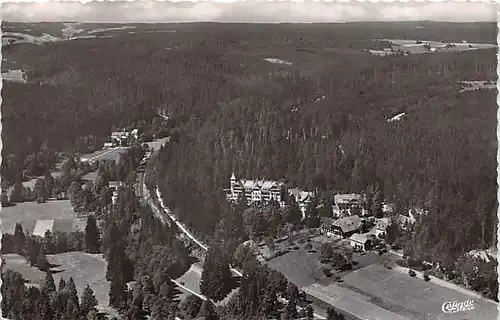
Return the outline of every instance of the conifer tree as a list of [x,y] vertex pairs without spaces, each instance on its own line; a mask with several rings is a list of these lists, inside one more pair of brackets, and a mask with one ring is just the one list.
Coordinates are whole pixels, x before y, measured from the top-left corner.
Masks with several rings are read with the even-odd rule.
[[81,299],[81,308],[80,308],[83,315],[87,315],[92,311],[97,311],[96,306],[97,308],[98,302],[94,295],[94,293],[91,287],[87,284],[83,291]]
[[100,232],[95,218],[93,215],[89,215],[87,219],[87,223],[85,229],[85,251],[89,253],[100,253],[101,241]]
[[45,272],[45,280],[43,288],[45,290],[50,294],[56,292],[56,288],[55,283],[51,272]]

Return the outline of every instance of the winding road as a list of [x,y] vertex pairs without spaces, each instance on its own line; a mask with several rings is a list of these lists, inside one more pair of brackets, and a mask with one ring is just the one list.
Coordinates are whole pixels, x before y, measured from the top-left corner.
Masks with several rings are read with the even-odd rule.
[[[175,223],[185,236],[189,238],[194,243],[204,251],[207,252],[209,247],[197,239],[173,214],[169,208],[165,206],[158,187],[155,190],[156,195],[160,208],[158,208],[144,182],[145,176],[145,172],[139,172],[138,185],[136,189],[139,196],[143,198],[145,202],[149,204],[155,214],[163,223],[167,223],[170,225],[171,222]],[[203,300],[207,300],[207,297],[183,285],[176,280],[171,280],[179,287],[192,294],[197,296]],[[314,318],[323,320],[326,319],[326,311],[313,305],[314,311]],[[231,272],[238,277],[242,277],[242,273],[238,270],[230,266]],[[287,303],[286,299],[280,298],[280,302]],[[302,310],[299,306],[298,310]],[[168,219],[164,218],[168,216]]]

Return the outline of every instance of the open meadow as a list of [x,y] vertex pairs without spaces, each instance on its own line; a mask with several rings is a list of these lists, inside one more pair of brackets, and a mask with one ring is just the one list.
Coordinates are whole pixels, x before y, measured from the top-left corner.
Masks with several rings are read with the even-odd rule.
[[[413,278],[408,275],[392,269],[388,269],[379,264],[373,264],[348,274],[343,278],[344,282],[338,285],[368,298],[370,302],[380,307],[391,311],[412,319],[457,319],[457,316],[471,320],[488,319],[497,319],[497,314],[496,304],[492,301],[481,299],[467,295],[462,292],[441,286],[431,281],[427,282],[418,278]],[[466,313],[456,314],[444,314],[441,308],[444,301],[456,301],[461,302],[469,299],[473,299],[475,303],[475,309]]]
[[81,160],[84,161],[114,161],[118,163],[120,159],[120,154],[127,150],[129,148],[125,147],[114,147],[116,148],[109,149],[105,149],[96,151],[90,154],[86,154],[81,156]]
[[76,217],[69,200],[50,200],[45,203],[27,202],[19,203],[14,206],[6,207],[2,208],[0,215],[0,230],[4,233],[8,233],[13,234],[17,222],[21,223],[24,231],[33,234],[43,236],[45,230],[67,232],[76,229],[83,231],[86,225],[86,218],[80,218]]
[[[52,268],[54,280],[55,280],[56,286],[62,276],[66,281],[71,277],[73,278],[79,295],[81,296],[83,290],[88,283],[93,290],[95,296],[99,303],[98,308],[101,312],[105,312],[113,315],[117,312],[108,306],[109,302],[109,283],[105,278],[107,266],[107,262],[101,254],[91,254],[83,252],[68,252],[63,254],[47,255],[48,261],[52,264],[57,266]],[[30,267],[28,262],[22,257],[16,254],[4,254],[3,257],[6,263],[4,269],[9,269],[18,272],[31,284],[40,286],[44,283],[45,273],[34,267]]]

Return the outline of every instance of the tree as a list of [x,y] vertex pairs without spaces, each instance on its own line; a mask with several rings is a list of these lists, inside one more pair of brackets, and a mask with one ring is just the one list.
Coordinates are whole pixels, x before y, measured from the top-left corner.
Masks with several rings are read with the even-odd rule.
[[87,284],[83,291],[81,301],[81,310],[84,315],[88,315],[89,313],[93,311],[97,311],[97,308],[98,302],[94,295],[94,293],[91,287]]
[[9,202],[8,196],[6,190],[2,190],[0,196],[0,202],[2,206],[2,207],[6,207],[10,205],[10,200]]
[[36,264],[39,269],[43,271],[48,271],[50,267],[50,265],[43,250],[40,250],[36,261]]
[[323,260],[327,260],[332,258],[334,254],[333,248],[332,247],[330,243],[326,243],[322,244],[320,252],[321,254],[321,259]]
[[51,171],[46,171],[46,173],[44,177],[45,188],[49,196],[53,194],[53,190],[55,185],[55,180],[52,176],[50,172]]
[[307,204],[306,211],[305,213],[307,226],[310,228],[316,228],[320,226],[320,222],[321,222],[317,208],[317,201],[318,200],[315,199]]
[[66,289],[69,294],[69,299],[78,310],[79,308],[79,299],[78,294],[75,283],[72,277],[70,277],[68,283],[67,281]]
[[109,305],[118,309],[118,310],[122,310],[124,308],[127,301],[127,290],[125,282],[123,278],[122,270],[118,269],[113,271],[110,278]]
[[60,292],[64,290],[66,286],[66,284],[65,280],[61,277],[58,284],[58,292]]
[[48,194],[45,181],[41,178],[38,178],[36,181],[34,188],[34,195],[37,200],[38,204],[39,203],[47,202],[46,201],[48,197]]
[[26,237],[23,230],[22,226],[20,223],[16,223],[15,227],[13,243],[14,247],[14,252],[19,254],[20,255],[24,255],[24,249],[26,245]]
[[177,296],[179,293],[176,288],[174,284],[167,278],[163,284],[161,285],[157,296],[153,304],[152,308],[151,317],[154,319],[170,319],[174,318],[177,314],[178,310],[178,303]]
[[214,306],[212,302],[208,300],[204,300],[200,308],[200,310],[197,316],[197,318],[201,318],[205,320],[217,320],[219,319],[215,310]]
[[308,320],[310,320],[314,319],[314,311],[313,307],[309,304],[306,308],[306,316]]
[[22,181],[16,181],[16,183],[14,185],[10,195],[10,202],[15,203],[20,203],[25,201],[24,197],[23,196],[23,186],[21,182]]
[[285,218],[286,222],[290,223],[295,226],[297,226],[300,222],[302,218],[302,215],[298,205],[293,196],[289,196],[289,202],[287,205],[286,213],[286,217]]
[[383,216],[383,201],[384,201],[383,197],[384,197],[381,191],[377,191],[374,196],[371,209],[371,214],[377,218],[382,218]]
[[100,233],[95,217],[93,215],[89,215],[87,219],[87,223],[85,229],[85,251],[91,253],[99,253],[100,251],[101,244]]
[[180,317],[183,319],[192,319],[196,317],[200,310],[201,306],[203,302],[200,298],[194,295],[189,295],[189,296],[185,298],[182,302],[179,307],[180,311]]
[[142,320],[147,318],[146,312],[144,311],[143,306],[143,298],[142,294],[139,289],[138,291],[134,290],[133,295],[133,297],[128,309],[125,315],[125,319],[130,320]]
[[56,292],[56,288],[54,280],[52,274],[49,272],[45,272],[45,281],[43,286],[43,290],[45,290],[50,294],[54,293]]
[[217,301],[222,300],[230,292],[232,285],[232,275],[229,266],[229,262],[223,251],[222,253],[222,248],[219,244],[215,244],[210,247],[205,260],[201,280],[200,288],[202,293],[206,296]]

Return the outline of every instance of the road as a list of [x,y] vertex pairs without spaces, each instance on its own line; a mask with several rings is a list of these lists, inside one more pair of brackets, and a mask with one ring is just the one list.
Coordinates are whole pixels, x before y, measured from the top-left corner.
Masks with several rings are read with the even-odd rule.
[[[144,182],[144,173],[140,172],[138,176],[138,185],[136,189],[138,193],[151,207],[156,216],[164,223],[170,223],[170,221],[174,222],[185,235],[198,246],[205,251],[208,251],[208,246],[199,241],[172,213],[171,210],[164,205],[163,200],[157,186],[156,191],[156,195],[161,208],[157,207],[147,189]],[[186,291],[199,297],[203,300],[207,299],[204,295],[182,285],[177,281],[172,279],[172,282]],[[326,310],[313,306],[314,310],[314,318],[323,320],[326,319]],[[231,267],[232,274],[242,277],[242,273],[238,270]],[[200,280],[201,278],[202,267],[198,266],[200,271]],[[281,302],[288,302],[284,299],[280,298]],[[169,219],[165,219],[166,215]]]

